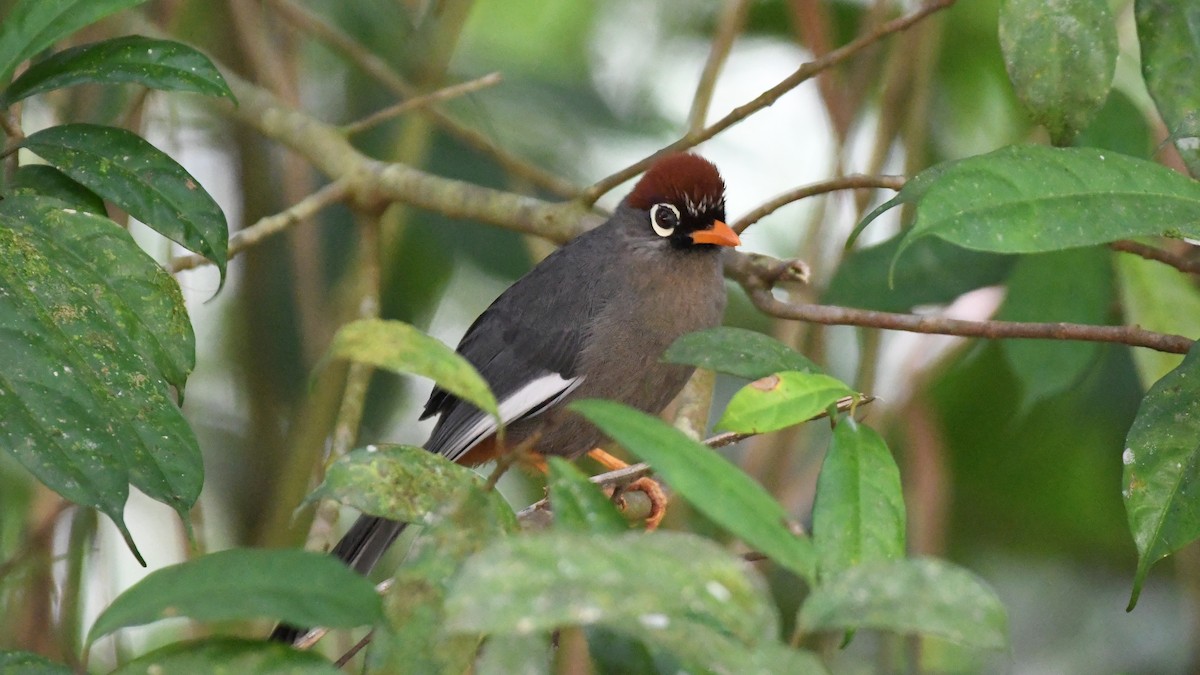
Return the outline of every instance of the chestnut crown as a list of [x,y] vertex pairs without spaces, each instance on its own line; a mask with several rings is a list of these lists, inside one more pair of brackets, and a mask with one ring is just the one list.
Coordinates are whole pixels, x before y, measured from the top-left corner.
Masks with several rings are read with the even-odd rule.
[[[728,232],[725,224],[725,185],[715,165],[698,155],[687,153],[678,153],[665,156],[655,162],[635,186],[625,201],[628,206],[648,213],[651,227],[656,234],[671,241],[676,247],[687,248],[695,245],[713,243],[718,240],[703,236],[697,238],[695,233],[712,230],[716,227]],[[721,238],[722,245],[732,245]]]

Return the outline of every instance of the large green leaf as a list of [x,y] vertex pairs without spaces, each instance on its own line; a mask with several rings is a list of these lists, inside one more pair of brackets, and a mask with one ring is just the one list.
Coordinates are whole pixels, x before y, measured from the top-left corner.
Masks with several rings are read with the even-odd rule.
[[43,196],[57,199],[76,209],[101,216],[108,215],[103,199],[54,167],[42,164],[28,164],[18,167],[9,186],[7,197],[20,196]]
[[233,549],[206,555],[196,559],[157,570],[121,594],[97,618],[89,633],[88,643],[124,627],[141,625],[169,617],[185,616],[200,620],[216,621],[267,618],[296,625],[319,625],[333,627],[349,627],[374,623],[382,619],[381,602],[371,583],[331,556],[302,550]]
[[1001,6],[999,21],[999,39],[1008,73],[1017,94],[1037,122],[1045,126],[1057,144],[1064,144],[1089,123],[1105,100],[1112,83],[1118,52],[1117,30],[1107,2],[1092,0],[1005,0]]
[[906,515],[898,467],[883,439],[873,430],[856,422],[851,418],[845,418],[838,423],[819,475],[813,511],[813,541],[819,554],[821,579],[827,579],[859,564],[901,559],[905,556]]
[[107,219],[66,208],[55,200],[17,196],[0,202],[0,333],[0,392],[0,444],[45,484],[71,501],[101,509],[125,532],[122,513],[130,482],[153,498],[172,506],[184,517],[198,496],[203,480],[203,467],[196,438],[169,394],[168,383],[181,390],[194,358],[193,336],[176,283],[135,245],[128,233]]
[[1129,608],[1135,605],[1146,575],[1154,563],[1200,537],[1200,346],[1193,346],[1181,365],[1156,383],[1145,396],[1128,434],[1122,459],[1124,464],[1123,493],[1130,528],[1139,553],[1139,561]]
[[117,11],[140,4],[145,0],[19,0],[0,22],[0,85],[7,83],[17,66],[75,31]]
[[686,619],[707,624],[751,646],[777,635],[777,618],[761,581],[748,575],[748,564],[710,541],[688,534],[667,532],[608,535],[554,531],[496,542],[471,558],[453,584],[447,603],[449,626],[454,630],[504,634],[523,634],[551,630],[563,626],[604,624],[613,629],[645,631]]
[[228,228],[224,214],[213,199],[188,172],[170,157],[134,133],[122,129],[89,124],[66,124],[45,129],[26,138],[22,145],[91,190],[173,241],[208,258],[219,268],[223,281],[225,275],[228,244]]
[[682,496],[697,510],[769,557],[775,562],[810,582],[815,580],[816,554],[811,541],[794,533],[798,528],[780,504],[737,467],[706,446],[691,439],[662,420],[611,401],[588,400],[573,403],[571,408],[581,414],[629,452],[648,462]]
[[[1164,333],[1200,337],[1200,291],[1189,277],[1164,264],[1132,255],[1122,255],[1117,257],[1117,268],[1124,323]],[[1132,354],[1143,387],[1148,388],[1180,364],[1181,355],[1146,349],[1134,349]]]
[[502,500],[478,490],[468,490],[424,518],[422,532],[413,545],[404,564],[393,577],[393,585],[385,595],[384,604],[386,622],[376,630],[367,659],[369,671],[386,673],[403,672],[456,675],[465,672],[475,659],[482,636],[477,633],[454,633],[447,630],[447,596],[450,585],[468,558],[517,529],[511,509],[501,508]]
[[802,423],[821,413],[842,398],[856,395],[854,391],[833,377],[822,374],[785,371],[755,381],[745,386],[733,396],[716,426],[718,430],[742,433],[764,433]]
[[565,460],[555,457],[548,457],[549,469],[547,477],[547,491],[553,511],[555,527],[580,532],[620,533],[629,529],[629,524],[622,516],[610,499],[576,467]]
[[464,490],[481,488],[484,480],[473,471],[419,447],[383,444],[364,447],[348,453],[330,466],[323,483],[305,500],[332,499],[370,514],[404,522],[420,522],[428,515],[442,509],[446,503],[456,500]]
[[497,404],[487,384],[467,360],[445,345],[408,324],[398,321],[367,319],[353,322],[342,327],[337,334],[330,349],[331,356],[369,364],[399,373],[410,373],[430,378],[440,387],[499,419]]
[[885,210],[900,204],[916,204],[916,218],[897,254],[897,259],[918,238],[933,235],[966,248],[1004,253],[1035,253],[1092,245],[1134,236],[1155,235],[1200,237],[1200,184],[1158,164],[1092,148],[1055,148],[1031,146],[1010,146],[987,154],[934,166],[908,182],[898,195],[866,217],[859,230]]
[[178,42],[135,36],[124,36],[68,49],[35,63],[0,94],[0,107],[39,93],[83,83],[113,84],[120,83],[134,83],[161,90],[188,91],[214,96],[234,98],[223,78],[209,59],[197,50]]
[[120,666],[109,675],[140,675],[178,673],[201,673],[249,675],[339,675],[342,671],[316,653],[297,650],[285,644],[224,637],[211,637],[193,641],[176,642],[139,657]]
[[924,634],[936,636],[968,646],[993,649],[1003,649],[1008,643],[1006,610],[992,590],[970,572],[945,562],[933,559],[909,559],[865,564],[851,568],[814,589],[802,606],[799,619],[805,631],[826,630],[841,631],[870,628],[904,634]]
[[1195,75],[1200,69],[1200,3],[1175,0],[1135,0],[1135,10],[1143,76],[1148,90],[1192,176],[1200,178],[1200,97],[1200,82]]
[[783,370],[810,372],[820,372],[820,368],[802,355],[778,341],[762,333],[734,327],[717,327],[684,335],[675,341],[663,355],[663,360],[672,363],[685,364],[755,380]]
[[[1111,254],[1107,248],[1089,247],[1024,257],[1017,263],[1008,282],[1008,291],[997,318],[1014,321],[1068,322],[1097,325],[1105,323],[1109,316],[1114,296]],[[1008,340],[1001,343],[1006,359],[1022,384],[1027,407],[1045,397],[1065,391],[1080,379],[1099,354],[1099,343],[1055,340]]]

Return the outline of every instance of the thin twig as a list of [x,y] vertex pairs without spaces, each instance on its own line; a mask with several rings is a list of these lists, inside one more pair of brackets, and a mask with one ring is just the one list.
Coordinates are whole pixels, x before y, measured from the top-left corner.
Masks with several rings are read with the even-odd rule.
[[[385,86],[394,94],[405,99],[419,96],[419,90],[401,77],[382,59],[361,46],[358,42],[324,20],[318,15],[290,0],[269,0],[273,8],[288,22],[326,45]],[[434,107],[422,107],[418,112],[427,116],[450,135],[481,153],[488,156],[509,173],[557,196],[571,198],[578,194],[578,187],[556,175],[515,156],[478,131],[461,123]]]
[[371,642],[375,631],[372,630],[365,635],[353,646],[335,662],[335,668],[342,668],[356,655]]
[[0,127],[7,139],[0,154],[0,158],[4,164],[3,168],[5,183],[10,183],[15,176],[18,165],[19,157],[17,151],[25,138],[20,121],[20,107],[19,103],[4,111],[0,111]]
[[739,233],[776,210],[786,205],[805,198],[840,190],[878,188],[896,190],[902,189],[906,179],[902,176],[880,175],[876,176],[852,174],[796,188],[775,197],[754,209],[736,221],[731,227]]
[[[320,484],[330,466],[350,451],[358,439],[369,386],[375,369],[369,364],[356,362],[349,365],[333,429],[329,452],[323,463],[319,462],[314,464],[312,484]],[[378,211],[366,212],[356,211],[360,236],[357,248],[359,276],[354,294],[355,308],[353,319],[377,319],[380,315],[381,267],[379,240],[380,224]],[[319,501],[305,544],[305,550],[325,551],[332,540],[341,507],[333,500],[324,499]]]
[[497,84],[502,80],[500,72],[494,72],[482,77],[459,84],[446,87],[422,96],[415,97],[376,112],[360,120],[341,127],[342,132],[348,135],[357,134],[403,114],[437,103],[466,95]]
[[935,316],[893,313],[825,305],[790,303],[778,300],[765,288],[747,289],[754,305],[764,313],[781,318],[830,325],[849,325],[921,333],[994,339],[1022,338],[1108,342],[1148,348],[1164,352],[1182,354],[1187,353],[1193,343],[1192,339],[1177,335],[1152,332],[1136,326],[1107,326],[1053,322],[971,321]]
[[731,50],[733,44],[743,28],[750,4],[750,0],[727,0],[718,19],[709,54],[697,86],[689,115],[688,126],[689,133],[698,133],[703,129],[711,102],[717,78]]
[[[282,212],[262,218],[253,225],[234,234],[229,240],[228,257],[232,258],[269,237],[284,231],[290,227],[314,215],[328,206],[346,199],[349,193],[349,180],[337,180],[324,186]],[[212,263],[201,255],[187,255],[172,259],[167,269],[174,273]]]
[[1164,263],[1182,272],[1192,274],[1200,274],[1200,259],[1182,255],[1169,251],[1130,240],[1119,240],[1108,245],[1114,250],[1134,254],[1147,259]]
[[824,55],[802,65],[792,74],[754,99],[740,106],[715,123],[696,133],[689,133],[645,158],[599,181],[584,191],[580,198],[586,205],[590,205],[610,190],[643,171],[657,158],[665,154],[687,150],[713,137],[757,112],[771,105],[785,94],[814,76],[846,60],[888,35],[904,30],[928,15],[954,4],[955,0],[932,0],[913,13],[886,23],[870,33]]

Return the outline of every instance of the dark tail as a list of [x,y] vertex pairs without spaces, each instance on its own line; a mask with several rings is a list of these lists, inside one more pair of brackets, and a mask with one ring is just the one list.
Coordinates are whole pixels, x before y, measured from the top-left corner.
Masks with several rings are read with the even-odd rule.
[[[331,554],[359,573],[365,575],[377,564],[379,560],[407,525],[407,524],[379,517],[363,515],[359,517],[353,525],[332,550]],[[268,639],[279,642],[294,643],[309,630],[285,624],[279,624]]]

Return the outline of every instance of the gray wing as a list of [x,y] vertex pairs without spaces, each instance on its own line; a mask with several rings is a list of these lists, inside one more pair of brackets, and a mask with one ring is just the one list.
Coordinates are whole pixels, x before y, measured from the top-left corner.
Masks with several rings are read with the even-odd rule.
[[[613,254],[605,245],[607,227],[585,233],[549,256],[507,290],[471,325],[457,349],[480,373],[495,393],[505,424],[539,414],[563,398],[583,381],[578,369],[578,358],[599,305],[605,270],[602,262]],[[439,387],[434,389],[421,416],[441,415],[425,448],[454,460],[495,431],[494,419]]]

